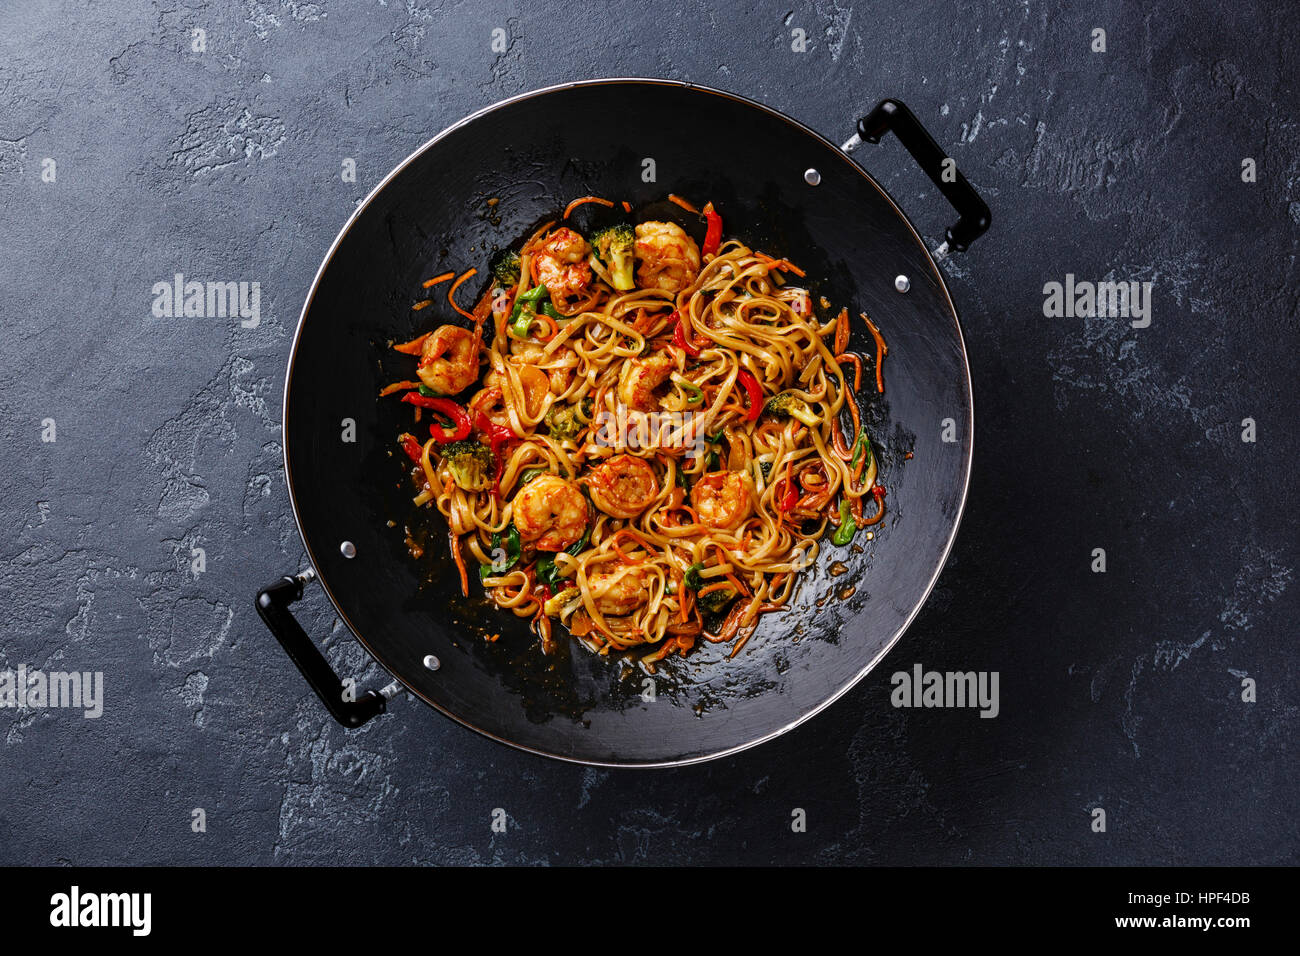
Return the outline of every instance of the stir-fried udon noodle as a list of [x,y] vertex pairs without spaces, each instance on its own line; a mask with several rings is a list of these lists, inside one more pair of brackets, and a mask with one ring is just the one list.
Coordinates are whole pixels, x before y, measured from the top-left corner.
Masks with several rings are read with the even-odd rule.
[[[747,641],[761,615],[784,608],[823,547],[848,548],[859,530],[882,520],[885,495],[856,399],[866,363],[875,390],[883,391],[884,340],[864,314],[874,345],[867,355],[849,352],[849,311],[813,301],[799,266],[724,238],[720,214],[674,197],[687,223],[704,222],[702,244],[674,221],[616,222],[584,235],[569,224],[574,210],[592,203],[618,215],[610,201],[586,196],[492,264],[492,281],[472,312],[457,305],[455,291],[478,271],[436,276],[424,283],[426,290],[447,282],[446,302],[467,322],[440,325],[395,349],[417,358],[415,377],[384,389],[412,405],[415,425],[398,440],[411,461],[417,505],[436,507],[444,517],[466,597],[473,566],[490,601],[532,622],[546,652],[555,648],[554,621],[596,654],[630,652],[648,669],[671,653],[686,654],[701,641],[730,644],[733,657]],[[416,303],[417,312],[441,304],[430,297]]]

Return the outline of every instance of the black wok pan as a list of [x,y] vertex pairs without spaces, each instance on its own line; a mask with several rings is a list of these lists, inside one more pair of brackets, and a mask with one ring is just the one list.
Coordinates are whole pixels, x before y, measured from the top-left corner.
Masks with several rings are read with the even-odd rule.
[[[283,422],[286,474],[293,507],[312,567],[269,587],[258,596],[259,612],[335,718],[353,728],[378,714],[403,687],[459,722],[504,743],[552,757],[601,765],[666,766],[719,757],[772,738],[809,718],[848,690],[881,659],[916,615],[944,564],[962,514],[972,454],[973,410],[969,372],[956,312],[934,259],[895,202],[843,151],[893,130],[960,214],[941,252],[960,251],[988,227],[989,210],[907,109],[892,99],[880,103],[843,149],[778,112],[729,93],[662,80],[618,79],[565,85],[515,97],[470,116],[436,136],[395,169],[358,208],[331,247],[307,297],[288,364]],[[387,347],[456,317],[440,299],[422,313],[410,310],[423,279],[445,270],[480,269],[457,297],[472,304],[486,286],[488,258],[584,194],[629,200],[640,219],[671,217],[700,239],[704,224],[664,199],[671,192],[720,209],[728,234],[806,269],[814,294],[870,315],[888,339],[884,396],[875,395],[869,361],[860,400],[888,490],[888,516],[854,552],[826,546],[788,610],[768,615],[734,661],[725,645],[709,645],[661,667],[651,683],[643,672],[592,655],[564,635],[558,653],[544,657],[523,621],[491,607],[474,581],[469,600],[461,597],[441,518],[433,509],[416,510],[395,436],[409,423],[409,408],[375,397],[383,384],[410,376],[409,361]],[[401,682],[353,698],[291,615],[290,605],[316,577],[357,639]],[[874,356],[872,337],[855,317],[851,349]],[[427,549],[418,562],[407,553],[407,528]],[[848,573],[830,575],[834,560],[844,560]],[[344,441],[348,419],[355,424],[355,441]]]

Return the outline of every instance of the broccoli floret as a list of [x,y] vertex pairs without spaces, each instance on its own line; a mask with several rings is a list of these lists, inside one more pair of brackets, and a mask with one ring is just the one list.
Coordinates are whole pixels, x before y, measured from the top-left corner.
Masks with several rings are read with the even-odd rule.
[[711,614],[716,614],[731,603],[737,596],[737,592],[730,588],[721,588],[703,595],[697,598],[702,609]]
[[546,414],[544,421],[552,437],[559,441],[576,440],[585,427],[579,417],[577,407],[573,405],[553,405]]
[[520,256],[514,251],[506,250],[497,259],[492,268],[492,273],[497,283],[503,288],[509,288],[518,284],[521,273]]
[[477,442],[467,439],[446,444],[440,450],[441,457],[446,461],[457,486],[466,491],[481,491],[489,487],[493,461],[492,455],[489,448]]
[[634,253],[635,235],[632,225],[621,223],[602,230],[592,236],[591,243],[594,251],[609,273],[611,283],[616,290],[627,291],[635,289],[634,274]]
[[806,402],[790,392],[782,392],[768,399],[764,407],[765,413],[779,419],[787,419],[792,417],[810,427],[820,424],[819,419]]

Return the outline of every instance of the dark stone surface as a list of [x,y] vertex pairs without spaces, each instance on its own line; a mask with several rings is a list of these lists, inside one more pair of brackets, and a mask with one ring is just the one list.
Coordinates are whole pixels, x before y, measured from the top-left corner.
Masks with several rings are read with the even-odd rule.
[[[0,353],[3,429],[0,668],[103,670],[107,701],[101,720],[62,711],[0,711],[0,863],[454,862],[1276,863],[1297,861],[1295,419],[1300,162],[1293,18],[1266,4],[987,4],[637,4],[242,1],[226,3],[12,4],[0,24]],[[279,400],[292,325],[323,253],[356,202],[399,160],[448,123],[509,94],[569,79],[621,74],[676,77],[734,90],[786,111],[838,141],[880,96],[895,95],[914,107],[994,208],[994,231],[945,267],[965,324],[977,398],[976,462],[967,516],[950,564],[916,624],[880,668],[825,714],[776,742],[724,761],[668,772],[606,772],[547,761],[491,744],[411,700],[354,734],[334,727],[254,616],[255,589],[303,560],[280,466]],[[261,282],[261,325],[249,330],[228,319],[154,320],[150,287],[175,274]],[[889,675],[918,661],[930,669],[999,671],[1002,713],[891,708]],[[1153,323],[1137,330],[1121,319],[1044,318],[1042,285],[1066,277],[1153,281]],[[858,154],[934,241],[951,215],[894,141]],[[386,682],[313,588],[301,613],[340,670]],[[1092,28],[1107,30],[1107,53],[1089,52]],[[206,549],[207,572],[190,573],[191,548]],[[790,832],[794,807],[807,810],[808,833]],[[1258,682],[1258,702],[1241,701],[1243,675]],[[512,822],[505,835],[488,828],[498,806]],[[807,30],[809,52],[791,52],[793,28]],[[489,49],[495,27],[510,32],[506,53]],[[1108,572],[1090,572],[1093,548],[1106,549]],[[1093,808],[1107,810],[1107,833],[1091,832]],[[190,831],[194,807],[207,811],[207,833]],[[1242,158],[1256,160],[1258,182],[1241,181]],[[340,180],[343,158],[356,159],[357,183]],[[191,29],[206,30],[206,53],[191,52]],[[1240,440],[1245,417],[1257,421],[1258,442]],[[43,159],[57,161],[56,182],[41,181]],[[56,420],[57,442],[41,442],[45,418]]]

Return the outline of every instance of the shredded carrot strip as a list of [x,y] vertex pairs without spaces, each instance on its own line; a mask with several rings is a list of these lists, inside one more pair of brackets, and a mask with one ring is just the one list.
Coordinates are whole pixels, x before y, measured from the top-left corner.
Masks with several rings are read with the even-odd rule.
[[678,579],[677,594],[679,601],[679,615],[682,623],[686,623],[688,617],[686,589],[684,575]]
[[752,254],[758,259],[768,265],[769,270],[774,269],[780,271],[789,271],[800,277],[806,277],[806,272],[787,259],[778,259],[760,252],[756,252]]
[[867,325],[877,345],[876,366],[876,377],[878,392],[884,393],[882,373],[882,366],[883,358],[888,354],[888,348],[880,332],[865,313],[859,313]]
[[622,561],[626,564],[637,564],[638,562],[627,555],[618,545],[618,534],[611,538],[611,545]]
[[431,333],[424,333],[416,338],[405,343],[394,345],[394,349],[405,354],[419,355],[425,341]]
[[698,595],[703,596],[706,594],[731,587],[731,584],[727,581],[719,581],[708,585],[699,590]]
[[[838,458],[844,461],[850,461],[852,456],[850,448],[845,443],[840,425],[838,415],[831,421],[832,427],[833,449]],[[848,403],[854,405],[857,403]]]
[[456,303],[454,297],[457,288],[464,282],[478,273],[476,268],[471,268],[455,280],[450,287],[447,294],[448,302],[455,311],[469,319],[477,321],[476,317],[472,313],[465,310]]
[[611,545],[620,558],[624,563],[631,564],[637,564],[641,563],[639,559],[634,559],[627,555],[619,546],[620,539],[627,535],[635,544],[649,547],[645,541],[628,528],[623,528],[613,534],[609,540]]
[[728,581],[736,588],[738,592],[746,595],[747,596],[751,594],[750,590],[738,579],[733,575],[735,574],[729,572],[725,576]]
[[621,535],[625,534],[633,540],[648,550],[653,550],[654,545],[640,533],[632,527],[626,527],[619,530],[616,534]]
[[[622,537],[626,536],[634,542],[649,551],[653,551],[653,545],[641,535],[631,528],[621,528],[609,539],[620,555],[624,554],[617,547],[617,543]],[[629,561],[629,563],[640,563],[636,561]]]
[[591,203],[597,203],[610,208],[614,206],[613,202],[603,198],[589,195],[573,200],[565,209],[563,218],[567,219],[576,208],[584,204]]
[[419,388],[421,383],[413,381],[399,381],[391,384],[382,389],[379,394],[379,397],[385,397],[399,391],[406,391]]
[[455,277],[456,273],[452,270],[429,279],[422,283],[422,287],[427,289],[442,282],[447,281]]
[[539,335],[536,337],[542,342],[548,342],[558,334],[559,329],[554,319],[547,314],[538,312],[535,316],[535,321],[539,322],[548,327],[548,331],[545,336]]
[[469,597],[468,579],[466,567],[459,545],[459,540],[457,535],[453,532],[449,532],[449,542],[458,570],[461,584],[462,596]]
[[628,201],[624,200],[621,204],[625,213],[630,213],[632,207]]
[[837,317],[834,344],[834,350],[835,354],[843,353],[847,347],[849,340],[849,319],[847,307],[841,309],[841,311]]
[[424,299],[413,304],[412,309],[414,311],[419,311],[428,307],[432,304],[432,299]]
[[681,197],[674,194],[669,194],[668,199],[687,211],[697,215],[701,214],[700,209]]
[[856,442],[862,431],[859,410],[856,401],[847,402],[850,409],[851,415],[854,425],[854,441]]
[[855,353],[845,353],[834,356],[837,362],[850,362],[855,366],[854,391],[860,391],[862,370],[862,364],[860,359]]

